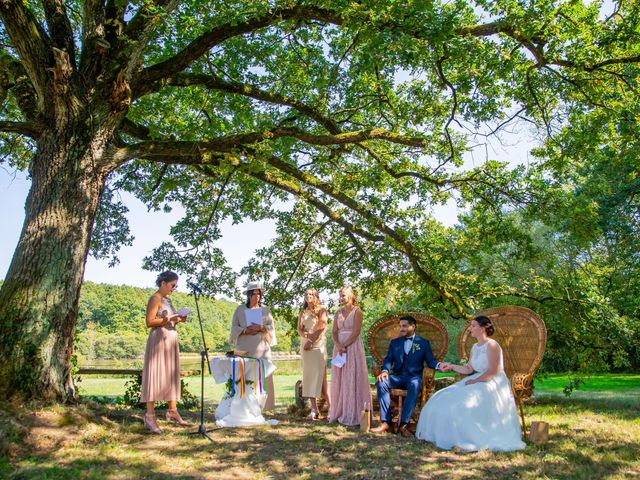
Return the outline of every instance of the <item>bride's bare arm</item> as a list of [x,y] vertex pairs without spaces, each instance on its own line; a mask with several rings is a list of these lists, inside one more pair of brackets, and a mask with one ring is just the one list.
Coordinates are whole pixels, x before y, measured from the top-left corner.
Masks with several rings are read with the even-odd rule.
[[490,380],[498,373],[500,360],[500,349],[499,345],[495,342],[490,342],[487,347],[488,367],[486,371],[483,374],[476,378],[467,380],[465,383],[467,385],[480,382],[486,382]]

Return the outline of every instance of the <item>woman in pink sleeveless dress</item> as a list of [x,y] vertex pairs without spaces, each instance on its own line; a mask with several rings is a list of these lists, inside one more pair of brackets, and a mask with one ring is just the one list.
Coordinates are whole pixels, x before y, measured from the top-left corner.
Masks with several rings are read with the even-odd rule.
[[362,313],[357,303],[357,299],[353,287],[343,287],[339,292],[339,299],[343,307],[335,313],[332,334],[334,343],[333,358],[340,354],[346,353],[346,362],[341,368],[332,364],[330,392],[331,401],[328,420],[330,422],[337,421],[342,424],[351,426],[360,424],[361,411],[366,407],[370,408],[372,399],[365,356],[364,346],[360,335],[362,324]]
[[168,409],[165,416],[167,421],[172,421],[182,426],[190,425],[181,418],[177,410],[176,402],[180,399],[181,390],[180,385],[180,370],[178,336],[176,328],[177,323],[183,322],[187,319],[178,315],[168,297],[177,287],[178,275],[170,271],[165,271],[159,275],[156,281],[158,289],[150,298],[147,305],[146,324],[151,330],[148,337],[144,360],[140,401],[146,404],[146,413],[144,419],[144,425],[153,433],[158,434],[162,432],[157,424],[155,413],[155,401],[167,401]]

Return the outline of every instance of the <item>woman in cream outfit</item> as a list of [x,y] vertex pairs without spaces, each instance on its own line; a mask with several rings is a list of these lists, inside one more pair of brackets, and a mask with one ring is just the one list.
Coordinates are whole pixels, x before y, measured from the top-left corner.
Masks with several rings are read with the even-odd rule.
[[[247,355],[254,358],[271,360],[271,347],[276,345],[276,340],[274,324],[269,308],[261,304],[264,289],[259,282],[249,282],[245,288],[246,302],[238,306],[233,315],[229,343],[234,346],[234,350],[247,352]],[[273,410],[275,406],[275,392],[272,374],[266,377],[267,400],[264,407],[265,411]],[[247,324],[247,311],[261,309],[262,325]]]
[[299,316],[297,330],[300,337],[301,355],[303,369],[302,396],[310,399],[312,409],[307,419],[314,420],[318,419],[319,413],[316,400],[323,395],[328,401],[329,397],[327,385],[326,368],[327,357],[325,332],[328,321],[328,317],[326,309],[321,303],[316,289],[310,288],[306,290],[303,308]]

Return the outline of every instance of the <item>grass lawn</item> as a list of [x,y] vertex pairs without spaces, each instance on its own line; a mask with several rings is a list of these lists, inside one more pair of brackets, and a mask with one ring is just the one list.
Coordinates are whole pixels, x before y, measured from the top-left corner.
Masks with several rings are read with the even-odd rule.
[[[588,383],[568,398],[561,393],[568,376],[550,376],[537,382],[535,400],[526,406],[527,422],[538,420],[550,423],[550,440],[545,445],[528,445],[524,451],[508,453],[441,451],[427,443],[392,435],[361,434],[357,429],[306,421],[286,409],[293,400],[293,388],[297,375],[275,376],[279,407],[275,416],[281,423],[276,427],[260,427],[216,430],[211,432],[214,442],[186,435],[185,431],[193,431],[198,420],[198,411],[183,412],[195,424],[193,428],[183,429],[161,422],[162,436],[148,435],[142,427],[142,411],[84,402],[79,405],[46,407],[9,405],[0,412],[0,478],[14,479],[126,479],[213,478],[217,480],[244,478],[280,479],[345,478],[378,479],[388,478],[461,479],[640,479],[640,375],[600,375],[585,379]],[[85,392],[97,395],[112,394],[126,379],[97,380],[87,377],[84,382]],[[213,427],[213,403],[222,395],[222,388],[211,383],[206,386],[208,427]],[[188,380],[191,393],[199,393],[199,377]]]
[[[584,384],[580,385],[578,389],[573,391],[570,397],[580,399],[592,399],[596,398],[623,401],[629,400],[630,401],[640,398],[640,374],[594,374],[592,375],[580,375],[579,378],[583,380]],[[537,396],[546,396],[560,394],[564,396],[563,389],[575,376],[554,374],[545,377],[541,377],[535,380],[535,391]]]

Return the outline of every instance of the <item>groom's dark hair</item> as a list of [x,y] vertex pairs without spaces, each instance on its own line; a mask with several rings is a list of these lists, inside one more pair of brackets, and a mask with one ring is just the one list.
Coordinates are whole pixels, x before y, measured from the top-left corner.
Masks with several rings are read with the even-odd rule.
[[415,318],[412,316],[408,315],[404,315],[404,316],[399,317],[399,321],[405,320],[406,321],[410,324],[416,326],[417,323]]

